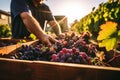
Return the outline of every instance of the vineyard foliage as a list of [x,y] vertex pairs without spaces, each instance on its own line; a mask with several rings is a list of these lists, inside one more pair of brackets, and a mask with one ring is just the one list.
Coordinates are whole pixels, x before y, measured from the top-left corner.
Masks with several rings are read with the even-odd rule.
[[12,33],[11,34],[11,29],[8,25],[0,24],[0,38],[11,37]]
[[106,50],[109,51],[115,49],[116,49],[117,46],[120,40],[120,28],[119,30],[120,25],[119,27],[118,24],[114,22],[108,21],[106,23],[101,25],[100,27],[100,31],[99,34],[97,38],[99,45],[99,47],[106,47]]
[[71,29],[74,31],[77,31],[79,33],[86,31],[87,31],[91,32],[93,36],[92,37],[96,39],[97,39],[98,34],[100,30],[100,25],[101,25],[108,21],[112,21],[118,23],[116,24],[120,25],[120,7],[119,0],[116,0],[112,2],[107,1],[109,2],[104,3],[100,3],[98,8],[96,10],[94,6],[92,10],[88,15],[87,15],[78,21],[75,21],[75,22]]

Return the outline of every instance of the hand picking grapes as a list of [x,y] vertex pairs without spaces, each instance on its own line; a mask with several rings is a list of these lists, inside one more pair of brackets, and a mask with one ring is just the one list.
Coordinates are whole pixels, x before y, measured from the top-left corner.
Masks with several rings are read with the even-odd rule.
[[50,45],[50,46],[56,42],[57,42],[59,41],[55,39],[49,35],[45,35],[45,37],[43,39],[43,45],[45,42],[46,45]]

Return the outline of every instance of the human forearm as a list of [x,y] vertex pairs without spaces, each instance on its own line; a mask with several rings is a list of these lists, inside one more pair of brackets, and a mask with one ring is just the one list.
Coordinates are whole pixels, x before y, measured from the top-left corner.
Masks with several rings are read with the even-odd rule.
[[33,17],[27,12],[23,12],[22,14],[21,12],[21,17],[23,21],[23,22],[28,30],[29,31],[34,34],[40,39],[43,37],[44,37],[45,31],[44,33],[40,26],[38,22],[33,18],[35,17]]
[[54,21],[50,21],[50,24],[56,35],[60,35],[61,33],[61,29],[60,25],[56,22]]

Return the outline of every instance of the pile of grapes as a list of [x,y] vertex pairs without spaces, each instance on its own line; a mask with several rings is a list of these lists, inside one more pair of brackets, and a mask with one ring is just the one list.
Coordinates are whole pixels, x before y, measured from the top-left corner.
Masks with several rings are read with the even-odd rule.
[[8,42],[0,41],[0,47],[2,47],[12,45],[16,43]]
[[[87,32],[83,33],[79,35],[74,34],[76,33],[71,33],[71,34],[66,32],[65,35],[65,37],[59,38],[61,37],[56,37],[56,39],[60,42],[57,42],[51,46],[48,45],[48,46],[41,43],[39,43],[35,46],[29,45],[31,46],[24,45],[13,55],[9,57],[13,59],[30,60],[39,60],[44,61],[61,62],[72,63],[83,64],[98,65],[107,66],[111,66],[108,64],[103,62],[103,58],[101,58],[101,56],[98,56],[97,57],[99,50],[98,52],[99,48],[98,50],[98,45],[94,44],[91,42],[90,41],[90,34]],[[103,57],[103,54],[102,56]]]

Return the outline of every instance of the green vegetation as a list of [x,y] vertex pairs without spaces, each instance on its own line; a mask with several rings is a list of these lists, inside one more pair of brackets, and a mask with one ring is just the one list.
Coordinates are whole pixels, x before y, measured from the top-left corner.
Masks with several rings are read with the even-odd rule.
[[77,31],[79,33],[86,31],[87,31],[91,32],[93,36],[92,37],[96,39],[97,39],[98,33],[100,30],[100,25],[104,24],[106,21],[111,21],[116,22],[119,26],[120,24],[120,14],[119,16],[120,12],[120,7],[119,0],[111,1],[112,0],[108,1],[109,2],[99,4],[99,6],[96,10],[94,6],[90,14],[87,15],[81,19],[79,20],[81,21],[75,21],[74,25],[72,26],[72,30],[75,31]]
[[11,28],[7,25],[0,24],[0,38],[11,37],[12,33],[11,32]]
[[99,42],[99,47],[105,47],[107,51],[109,51],[115,49],[116,49],[118,42],[119,44],[120,38],[120,30],[118,24],[114,22],[107,21],[106,23],[100,26],[101,31],[100,31],[98,36],[97,39],[99,41],[98,44]]

